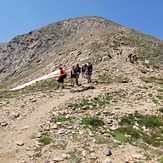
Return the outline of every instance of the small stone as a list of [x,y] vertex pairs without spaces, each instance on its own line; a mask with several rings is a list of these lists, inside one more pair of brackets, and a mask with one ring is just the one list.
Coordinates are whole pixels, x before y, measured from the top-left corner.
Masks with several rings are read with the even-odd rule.
[[22,141],[18,141],[15,143],[19,146],[23,146],[24,144],[24,142]]
[[67,154],[63,153],[62,156],[63,159],[66,159],[68,157]]
[[60,129],[58,132],[58,134],[63,134],[68,130],[64,129]]
[[83,149],[82,154],[85,158],[88,154],[89,153],[85,150],[84,151]]
[[63,161],[65,159],[61,157],[56,157],[52,159],[54,160],[52,161]]
[[8,125],[8,123],[6,122],[4,122],[0,124],[2,125],[0,126],[4,127]]
[[36,136],[37,138],[41,138],[42,136],[42,134],[41,133],[37,133]]
[[106,159],[102,162],[105,163],[112,163],[110,158],[104,158]]
[[53,124],[55,125],[51,126],[51,129],[58,129],[58,125],[57,124]]
[[97,158],[96,153],[91,153],[90,155],[91,159],[96,159]]
[[106,156],[108,156],[112,155],[111,151],[109,150],[111,149],[105,148],[104,147],[103,152]]
[[17,118],[21,115],[19,113],[15,112],[13,112],[12,115],[13,118]]
[[50,129],[47,125],[45,128],[44,126],[44,131],[50,131]]
[[144,159],[146,159],[143,155],[139,154],[132,154],[132,157],[139,160]]
[[81,108],[84,110],[89,109],[89,105],[86,105]]
[[26,152],[28,156],[32,158],[34,155],[35,154],[31,151],[28,151]]
[[29,129],[30,126],[28,125],[26,126],[25,126],[21,129],[24,130]]
[[69,153],[71,153],[75,152],[75,148],[74,147],[70,147],[64,152],[68,154]]
[[135,163],[135,159],[131,156],[129,156],[125,161],[125,163]]
[[38,100],[34,99],[29,100],[32,102],[36,102]]

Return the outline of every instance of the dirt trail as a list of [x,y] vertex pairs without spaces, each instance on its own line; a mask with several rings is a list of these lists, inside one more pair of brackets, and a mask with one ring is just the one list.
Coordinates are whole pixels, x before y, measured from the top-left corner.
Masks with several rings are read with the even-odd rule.
[[3,142],[1,142],[1,147],[0,152],[4,151],[0,155],[0,163],[9,163],[9,162],[13,163],[15,159],[18,148],[19,149],[17,145],[16,146],[16,141],[21,141],[25,142],[23,148],[27,148],[27,144],[26,143],[28,138],[28,142],[29,140],[29,136],[33,135],[31,134],[35,132],[36,132],[38,128],[41,123],[41,121],[44,121],[47,117],[48,113],[54,108],[52,107],[56,107],[61,104],[68,100],[71,97],[75,96],[75,94],[70,94],[66,89],[64,96],[47,98],[40,104],[39,104],[38,108],[35,109],[32,114],[26,116],[28,117],[25,118],[18,122],[13,130],[9,130],[3,133]]
[[[37,132],[40,125],[41,124],[45,122],[49,115],[49,113],[53,108],[65,103],[65,102],[74,97],[80,96],[82,94],[86,94],[91,92],[92,90],[85,91],[85,92],[72,93],[68,90],[66,89],[58,93],[59,95],[54,94],[54,96],[45,98],[41,103],[39,103],[37,108],[30,114],[24,119],[21,120],[16,123],[14,129],[10,129],[1,133],[1,136],[3,140],[3,142],[1,142],[0,151],[0,163],[16,163],[17,158],[17,156],[19,160],[26,157],[24,152],[30,145],[30,141],[29,137],[34,133]],[[22,141],[25,145],[21,146],[16,145],[17,141]],[[99,90],[95,90],[93,91],[97,91]]]

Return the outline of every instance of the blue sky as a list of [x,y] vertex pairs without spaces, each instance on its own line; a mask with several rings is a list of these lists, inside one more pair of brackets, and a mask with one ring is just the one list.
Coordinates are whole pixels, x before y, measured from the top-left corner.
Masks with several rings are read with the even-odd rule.
[[0,0],[0,42],[8,42],[14,37],[18,35],[28,33],[28,32],[42,27],[54,22],[56,22],[67,19],[85,16],[99,16],[105,18],[129,28],[131,28],[143,33],[151,35],[163,40],[163,0]]

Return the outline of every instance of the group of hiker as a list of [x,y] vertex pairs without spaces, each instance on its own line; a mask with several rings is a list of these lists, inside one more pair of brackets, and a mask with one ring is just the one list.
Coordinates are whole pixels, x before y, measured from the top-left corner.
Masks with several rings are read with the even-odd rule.
[[138,58],[136,54],[129,53],[128,56],[128,61],[134,64],[134,63],[137,64],[138,64],[137,59],[138,61]]
[[[81,85],[79,84],[79,80],[80,74],[82,74],[82,78],[83,78],[87,79],[87,83],[91,83],[92,82],[91,79],[92,72],[93,68],[92,64],[89,62],[85,63],[87,64],[83,64],[80,68],[79,64],[74,65],[76,66],[73,65],[70,72],[71,85],[73,88],[76,84],[77,86]],[[58,86],[57,88],[61,87],[59,86],[61,85],[63,89],[64,87],[64,80],[67,76],[67,73],[63,69],[62,67],[58,68],[60,69],[60,72],[59,77],[57,81],[58,81]]]
[[[87,64],[83,64],[80,68],[79,64],[73,65],[71,69],[70,74],[71,85],[73,88],[76,84],[78,87],[80,84],[79,85],[79,80],[80,74],[83,76],[81,77],[87,79],[87,83],[91,83],[92,82],[91,79],[92,72],[93,68],[92,64],[89,62],[85,63]],[[64,80],[67,76],[67,73],[63,69],[62,67],[58,68],[60,69],[60,73],[59,77],[57,81],[58,81],[58,87],[56,88],[59,88],[61,84],[62,88],[64,88]],[[129,53],[128,56],[128,61],[134,64],[138,64],[138,58],[136,54],[136,53],[135,51],[133,55],[133,53]]]

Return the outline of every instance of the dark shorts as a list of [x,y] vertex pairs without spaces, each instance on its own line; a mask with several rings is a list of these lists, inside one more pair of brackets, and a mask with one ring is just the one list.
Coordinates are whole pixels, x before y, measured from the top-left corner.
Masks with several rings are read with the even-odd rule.
[[70,78],[76,78],[76,75],[75,74],[71,74]]
[[64,76],[60,77],[59,77],[58,81],[59,83],[63,83],[64,81]]
[[92,72],[90,71],[86,71],[86,75],[91,76],[92,74]]

